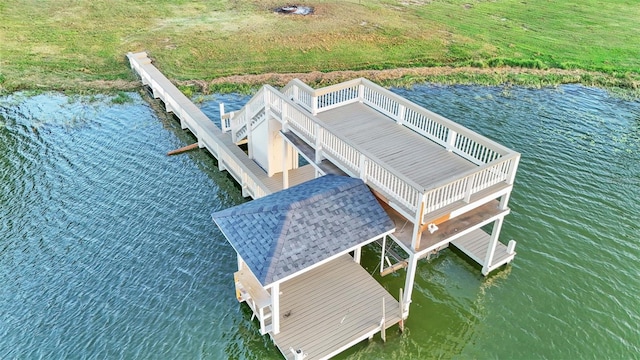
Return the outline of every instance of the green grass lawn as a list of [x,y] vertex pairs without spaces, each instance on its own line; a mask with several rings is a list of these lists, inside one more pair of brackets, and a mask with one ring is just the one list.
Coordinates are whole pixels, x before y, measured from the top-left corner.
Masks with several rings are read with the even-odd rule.
[[[636,88],[640,81],[640,6],[632,0],[533,1],[435,0],[314,1],[302,3],[315,8],[315,16],[276,15],[271,9],[290,2],[284,1],[209,0],[205,1],[167,0],[0,0],[0,86],[2,90],[39,89],[77,90],[115,88],[126,88],[133,78],[125,60],[126,52],[147,51],[166,76],[177,81],[196,80],[206,81],[230,75],[298,72],[445,66],[485,68],[490,67],[520,67],[538,69],[578,69],[600,74],[594,82]],[[593,74],[576,78],[580,81],[593,81]],[[461,79],[474,79],[473,75],[457,75]]]

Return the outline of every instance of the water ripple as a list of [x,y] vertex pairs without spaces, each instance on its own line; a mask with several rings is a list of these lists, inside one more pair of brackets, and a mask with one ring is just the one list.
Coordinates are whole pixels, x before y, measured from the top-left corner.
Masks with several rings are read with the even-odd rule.
[[[194,141],[173,119],[154,112],[136,93],[132,104],[112,105],[109,97],[71,98],[56,94],[29,96],[17,94],[0,99],[0,232],[0,358],[244,358],[251,359],[280,358],[270,339],[260,336],[248,310],[234,300],[232,274],[236,255],[210,221],[209,212],[245,201],[229,176],[218,171],[216,161],[202,151],[167,158],[165,152]],[[513,264],[484,279],[476,265],[448,250],[419,267],[406,334],[388,333],[389,342],[363,342],[340,357],[347,358],[421,359],[426,358],[567,358],[572,357],[629,358],[639,353],[640,307],[636,294],[639,288],[640,230],[638,223],[640,188],[640,103],[612,98],[603,90],[574,86],[537,90],[507,87],[421,86],[412,90],[394,89],[404,96],[523,153],[502,240],[516,239],[518,254]],[[212,119],[218,120],[218,102],[224,100],[228,111],[239,109],[248,97],[233,95],[215,95],[198,104]],[[394,295],[404,284],[403,272],[381,279]],[[377,263],[375,251],[365,248],[362,262],[373,271]]]

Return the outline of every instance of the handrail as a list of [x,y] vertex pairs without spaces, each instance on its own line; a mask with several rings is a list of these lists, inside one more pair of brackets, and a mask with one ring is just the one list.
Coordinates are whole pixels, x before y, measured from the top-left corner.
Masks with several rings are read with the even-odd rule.
[[[142,79],[143,84],[148,85],[152,88],[155,97],[159,97],[172,112],[195,134],[201,147],[206,147],[213,155],[217,157],[220,168],[226,168],[229,172],[243,187],[243,196],[246,189],[255,199],[264,196],[271,192],[267,186],[237,157],[220,137],[223,133],[212,121],[165,77],[153,66],[145,53],[127,53],[130,65]],[[230,120],[234,115],[230,115]]]
[[458,133],[463,133],[474,137],[484,145],[493,147],[503,155],[514,152],[514,151],[496,142],[476,133],[469,129],[445,117],[424,108],[374,83],[367,79],[361,78],[361,81],[365,87],[369,87],[385,93],[395,101],[406,107],[409,106],[423,113],[433,117],[436,121],[457,132]]
[[425,194],[424,213],[425,215],[460,200],[464,200],[468,202],[472,195],[499,183],[504,182],[508,184],[512,183],[520,157],[520,153],[513,153],[474,169],[469,170],[462,174],[456,175],[441,181],[426,189]]
[[287,98],[294,100],[297,104],[306,109],[307,111],[312,112],[313,94],[315,90],[308,85],[296,78],[292,80],[283,88],[281,92],[285,94]]
[[264,94],[264,90],[261,88],[238,113],[233,115],[230,122],[230,126],[232,134],[232,138],[237,142],[237,132],[244,126],[264,108],[265,103]]
[[[314,114],[357,101],[362,102],[386,115],[397,122],[415,131],[455,153],[479,165],[490,162],[513,151],[506,147],[474,132],[465,127],[426,109],[364,78],[357,79],[311,91],[312,102],[308,107],[315,110]],[[295,94],[291,94],[296,101]]]

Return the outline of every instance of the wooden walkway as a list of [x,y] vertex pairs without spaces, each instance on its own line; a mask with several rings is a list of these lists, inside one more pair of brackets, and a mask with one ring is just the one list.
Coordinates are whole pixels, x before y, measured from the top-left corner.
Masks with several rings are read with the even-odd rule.
[[293,354],[290,349],[300,349],[307,354],[307,359],[319,359],[331,357],[364,340],[379,332],[382,316],[382,299],[385,298],[385,327],[388,328],[401,320],[399,303],[348,254],[284,283],[280,287],[281,294],[280,301],[281,316],[280,333],[272,336],[277,346],[285,357],[293,360]]
[[[243,196],[257,198],[282,190],[282,173],[278,174],[272,177],[254,161],[250,159],[244,150],[234,143],[229,133],[225,133],[220,129],[152,64],[146,53],[128,53],[131,66],[141,78],[143,84],[150,88],[154,97],[163,101],[167,112],[171,112],[178,118],[183,129],[189,129],[197,139],[200,148],[205,148],[217,159],[220,170],[226,170],[241,186]],[[289,186],[293,186],[315,178],[315,172],[312,166],[306,166],[297,169],[289,170]]]
[[386,168],[397,174],[401,174],[427,189],[440,182],[478,167],[478,166],[407,128],[399,125],[387,117],[368,106],[360,103],[353,103],[322,112],[316,116],[327,125],[333,132],[348,139],[350,144],[384,162]]

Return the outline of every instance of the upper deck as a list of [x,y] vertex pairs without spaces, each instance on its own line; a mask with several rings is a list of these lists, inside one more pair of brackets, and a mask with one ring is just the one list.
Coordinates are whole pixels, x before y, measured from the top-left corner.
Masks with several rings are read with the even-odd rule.
[[357,102],[320,113],[316,116],[335,132],[340,134],[355,147],[366,153],[370,154],[395,173],[400,174],[421,187],[426,189],[433,185],[479,167],[470,161],[451,152],[411,130],[396,123],[381,113],[362,103]]
[[[414,224],[420,234],[428,226],[433,227],[495,199],[510,193],[515,176],[520,154],[458,124],[419,106],[365,79],[358,79],[315,90],[296,79],[280,91],[265,85],[239,113],[226,114],[222,118],[223,131],[230,132],[235,142],[245,138],[251,128],[268,118],[277,119],[282,125],[282,132],[291,144],[323,173],[322,163],[325,159],[346,174],[363,179],[383,201],[403,217]],[[420,249],[419,237],[414,232],[410,249]]]

